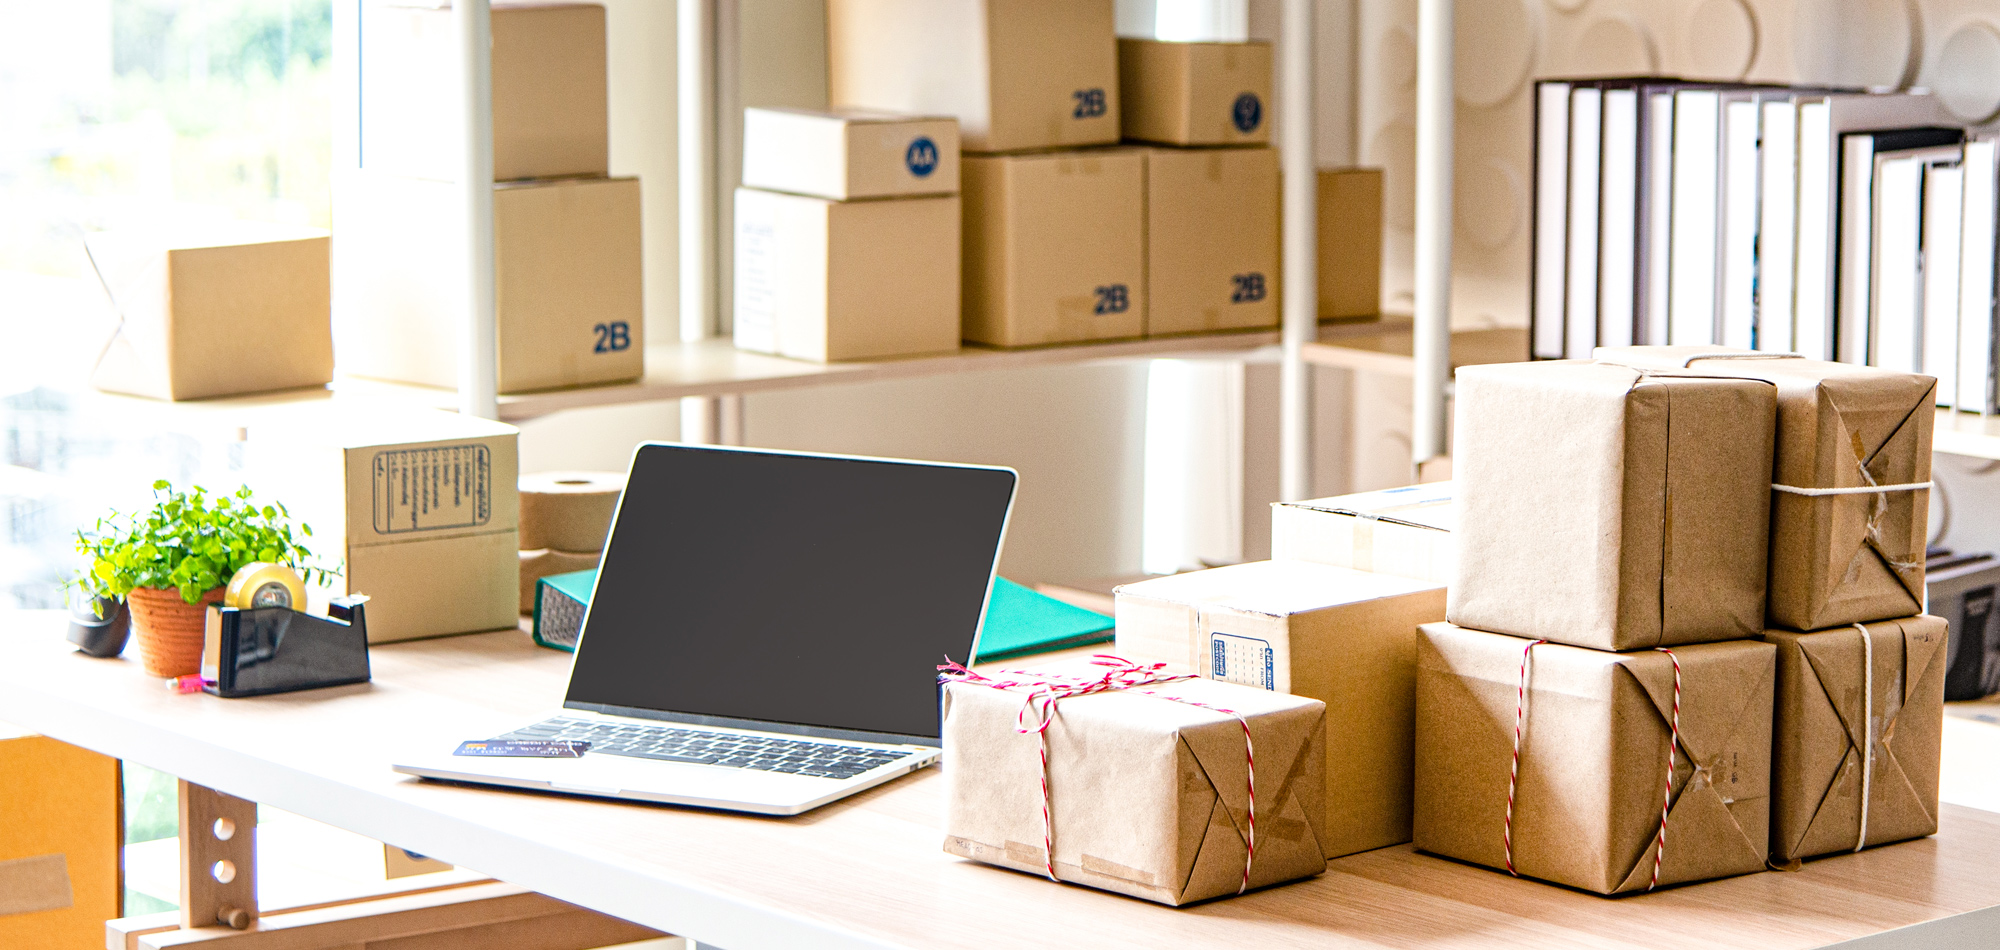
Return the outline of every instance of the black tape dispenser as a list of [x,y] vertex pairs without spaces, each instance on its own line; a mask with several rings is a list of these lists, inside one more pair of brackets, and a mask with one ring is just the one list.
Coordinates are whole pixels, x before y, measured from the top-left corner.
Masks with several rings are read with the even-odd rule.
[[366,682],[370,679],[364,596],[356,595],[333,599],[325,618],[294,609],[305,606],[305,586],[297,573],[281,565],[255,562],[240,569],[229,582],[222,602],[208,607],[201,674],[204,691],[227,699]]

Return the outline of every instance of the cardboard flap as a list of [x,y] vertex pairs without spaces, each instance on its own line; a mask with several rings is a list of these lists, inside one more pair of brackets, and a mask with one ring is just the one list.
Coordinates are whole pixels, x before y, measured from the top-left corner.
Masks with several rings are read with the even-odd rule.
[[1936,829],[1935,801],[1928,802],[1916,789],[1902,763],[1886,742],[1878,746],[1875,762],[1875,773],[1870,784],[1868,843],[1873,844],[1907,839],[1916,834],[1928,834]]
[[[1708,879],[1763,865],[1765,851],[1749,837],[1712,785],[1698,775],[1689,782],[1668,812],[1664,857],[1660,861],[1659,884]],[[1651,883],[1659,837],[1653,836],[1616,893],[1645,889]]]
[[1924,683],[1932,664],[1942,664],[1946,662],[1944,655],[1948,637],[1944,635],[1915,629],[1908,622],[1896,621],[1904,642],[1905,658],[1903,669],[1903,702],[1908,705]]
[[[1885,380],[1875,378],[1867,388],[1828,385],[1822,388],[1826,402],[1834,411],[1838,446],[1851,450],[1855,466],[1846,466],[1844,454],[1835,470],[1836,485],[1907,484],[1928,480],[1929,442],[1935,381],[1926,376],[1898,375]],[[1828,584],[1850,582],[1861,560],[1872,554],[1874,561],[1866,566],[1888,572],[1907,591],[1916,605],[1924,603],[1922,534],[1913,537],[1907,526],[1918,518],[1917,493],[1901,492],[1886,496],[1866,495],[1848,496],[1849,504],[1860,503],[1856,518],[1839,519],[1846,529],[1835,541],[1834,552],[1852,552],[1848,577],[1828,577]]]
[[[1864,730],[1862,721],[1863,707],[1859,684],[1863,681],[1862,669],[1864,649],[1857,635],[1849,637],[1818,637],[1799,640],[1798,646],[1812,669],[1813,674],[1828,698],[1846,733],[1850,747],[1858,750],[1863,742]],[[1837,684],[1854,684],[1844,688]]]
[[[1676,651],[1683,667],[1679,725],[1680,746],[1689,761],[1706,762],[1730,748],[1751,703],[1770,694],[1758,687],[1773,674],[1770,664],[1746,664],[1712,656],[1708,651]],[[1674,704],[1674,663],[1666,654],[1656,651],[1629,654],[1619,665],[1635,679],[1651,700],[1663,730],[1672,729]]]

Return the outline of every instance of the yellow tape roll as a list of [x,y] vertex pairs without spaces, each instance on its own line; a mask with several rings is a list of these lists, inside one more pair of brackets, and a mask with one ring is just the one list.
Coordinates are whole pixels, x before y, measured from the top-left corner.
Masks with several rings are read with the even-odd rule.
[[305,594],[303,582],[297,573],[284,566],[256,561],[241,568],[231,578],[224,595],[224,606],[240,609],[275,606],[298,610],[305,608]]

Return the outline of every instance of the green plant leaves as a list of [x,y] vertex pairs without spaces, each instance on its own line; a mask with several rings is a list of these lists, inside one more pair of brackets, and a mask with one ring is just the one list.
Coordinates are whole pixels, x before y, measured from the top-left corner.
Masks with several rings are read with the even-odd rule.
[[[186,602],[194,603],[246,565],[258,561],[285,565],[299,571],[307,584],[319,583],[338,572],[317,564],[311,551],[294,541],[288,512],[281,502],[258,507],[248,486],[211,498],[204,487],[194,486],[188,492],[176,492],[169,481],[154,481],[155,503],[147,513],[121,514],[115,511],[76,534],[76,551],[90,558],[90,567],[70,583],[89,596],[123,598],[135,587],[177,588]],[[310,526],[300,524],[302,535],[311,537]]]

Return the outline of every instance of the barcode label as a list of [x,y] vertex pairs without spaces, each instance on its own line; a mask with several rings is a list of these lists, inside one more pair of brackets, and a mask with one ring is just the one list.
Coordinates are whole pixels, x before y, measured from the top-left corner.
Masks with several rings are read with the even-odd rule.
[[475,443],[418,449],[378,451],[372,463],[373,527],[377,533],[397,533],[483,526],[490,521],[492,513],[490,452],[487,446]]
[[1275,690],[1273,651],[1269,643],[1264,640],[1212,631],[1210,646],[1212,661],[1211,679],[1270,690]]

